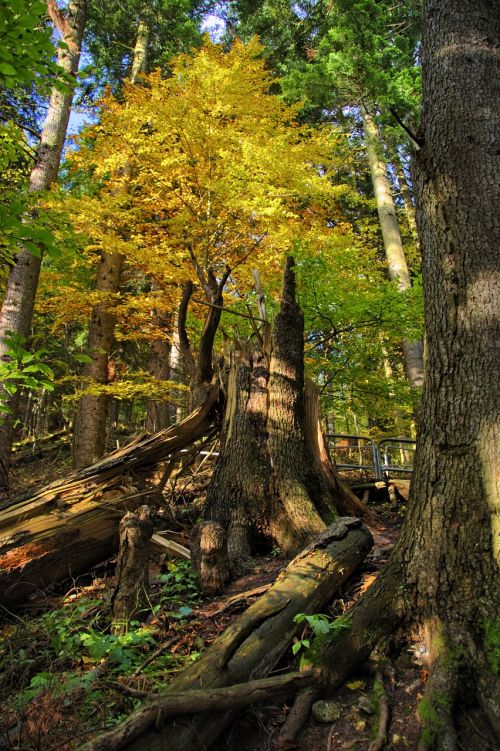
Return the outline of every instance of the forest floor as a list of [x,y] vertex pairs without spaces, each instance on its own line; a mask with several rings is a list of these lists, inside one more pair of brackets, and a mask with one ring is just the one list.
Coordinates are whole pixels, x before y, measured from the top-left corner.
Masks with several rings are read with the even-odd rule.
[[[271,584],[288,561],[278,550],[256,559],[253,571],[233,582],[221,598],[203,598],[197,590],[196,579],[189,562],[152,558],[150,569],[150,609],[141,623],[133,622],[127,634],[119,637],[110,633],[110,599],[114,583],[114,560],[106,562],[62,590],[56,590],[16,614],[3,612],[0,630],[0,751],[71,751],[98,731],[117,723],[141,703],[140,692],[157,692],[225,630],[235,617],[258,595],[252,592]],[[331,718],[325,723],[310,718],[292,748],[308,751],[367,751],[378,729],[380,704],[372,670],[353,676],[331,700],[328,709]],[[417,704],[422,695],[427,677],[425,651],[417,634],[412,635],[392,661],[382,657],[376,669],[382,670],[389,712],[385,750],[416,750],[418,738]],[[405,507],[402,497],[397,505],[382,497],[372,506],[377,515],[374,548],[345,587],[323,611],[330,619],[342,615],[375,580],[397,538]],[[213,747],[219,751],[271,751],[291,705],[281,702],[244,710],[228,732]],[[57,447],[27,462],[25,452],[15,464],[14,481],[19,492],[49,482],[69,471],[69,446],[57,441]],[[463,714],[463,737],[459,747],[465,751],[495,751],[474,729],[478,721],[472,712]],[[196,511],[185,489],[178,508],[181,519],[195,516]],[[290,651],[275,673],[295,668],[298,660]],[[184,522],[176,529],[179,542],[189,525]]]

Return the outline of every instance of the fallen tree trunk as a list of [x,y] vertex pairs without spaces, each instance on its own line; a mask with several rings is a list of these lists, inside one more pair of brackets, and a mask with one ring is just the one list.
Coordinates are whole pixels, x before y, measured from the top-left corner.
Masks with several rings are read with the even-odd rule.
[[91,466],[77,471],[43,488],[32,496],[19,500],[0,512],[0,602],[9,607],[14,607],[36,592],[42,592],[51,584],[79,574],[114,553],[118,544],[118,522],[122,515],[154,497],[155,488],[145,489],[138,486],[138,479],[149,475],[159,461],[175,454],[214,430],[215,417],[214,408],[220,391],[214,386],[204,404],[182,422],[150,437],[140,437]]
[[[293,618],[299,613],[314,614],[329,601],[368,553],[373,543],[371,535],[358,519],[343,517],[335,522],[288,565],[271,588],[230,625],[221,637],[214,642],[198,661],[176,678],[161,696],[149,700],[126,720],[127,732],[120,726],[84,746],[84,751],[111,750],[129,748],[135,751],[194,751],[208,748],[223,731],[234,715],[234,709],[218,712],[213,710],[199,714],[189,722],[161,724],[158,712],[147,713],[151,703],[200,687],[207,689],[220,688],[267,676],[289,647],[298,627]],[[142,722],[145,711],[150,720],[146,727]]]

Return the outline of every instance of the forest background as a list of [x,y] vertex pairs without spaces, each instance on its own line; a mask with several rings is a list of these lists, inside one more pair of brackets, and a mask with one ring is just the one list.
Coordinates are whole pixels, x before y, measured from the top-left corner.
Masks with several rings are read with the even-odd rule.
[[[215,304],[209,278],[224,279],[224,312],[214,344],[217,357],[253,334],[260,295],[264,295],[271,318],[276,310],[283,259],[292,252],[296,259],[300,301],[306,317],[306,368],[319,386],[329,431],[414,437],[413,419],[422,378],[422,296],[409,160],[412,143],[401,120],[412,124],[420,105],[419,32],[418,3],[285,3],[124,2],[112,11],[101,2],[42,3],[20,0],[2,4],[2,22],[13,43],[2,48],[2,180],[1,231],[3,300],[0,328],[2,343],[2,424],[0,431],[3,485],[7,488],[11,442],[65,429],[74,432],[74,466],[89,464],[122,439],[120,432],[159,431],[187,412],[194,373],[179,327],[178,310],[186,285],[194,284],[184,332],[196,353],[209,304]],[[92,123],[66,139],[70,107]],[[201,29],[216,19],[215,43]]]

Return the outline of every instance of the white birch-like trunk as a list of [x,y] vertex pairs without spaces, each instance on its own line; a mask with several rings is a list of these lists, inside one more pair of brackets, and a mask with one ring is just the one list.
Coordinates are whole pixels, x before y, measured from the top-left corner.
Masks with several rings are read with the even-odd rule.
[[[395,281],[401,293],[411,288],[411,282],[398,223],[395,206],[389,181],[387,175],[387,166],[380,154],[380,135],[374,118],[363,104],[361,109],[366,140],[366,147],[370,170],[389,273],[391,280]],[[423,342],[417,341],[403,340],[403,347],[406,375],[412,386],[421,386],[423,382],[424,365],[423,360]]]
[[[29,335],[41,264],[41,257],[34,256],[24,248],[20,248],[9,276],[0,314],[0,358],[8,357],[6,345],[3,341],[8,331],[25,337]],[[47,190],[56,180],[70,115],[73,96],[73,87],[62,92],[54,88],[51,94],[34,165],[30,175],[29,192],[34,193]],[[87,11],[87,0],[71,0],[64,14],[52,2],[48,2],[48,9],[66,47],[58,49],[57,62],[64,71],[71,76],[75,76],[78,70],[83,35]],[[17,404],[16,395],[10,397],[0,389],[0,400],[12,410],[0,426],[0,491],[8,489],[8,477],[10,466],[10,456],[13,434],[13,419]]]

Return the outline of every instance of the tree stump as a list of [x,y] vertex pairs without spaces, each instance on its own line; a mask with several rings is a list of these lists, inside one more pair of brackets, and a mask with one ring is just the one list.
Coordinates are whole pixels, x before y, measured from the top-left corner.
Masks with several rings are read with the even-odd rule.
[[205,522],[195,527],[191,544],[191,553],[193,564],[198,574],[200,588],[206,593],[215,594],[222,592],[230,576],[230,570],[227,546],[227,536],[222,526],[215,522]]
[[150,540],[153,533],[153,527],[150,508],[144,505],[135,512],[127,512],[121,521],[119,531],[120,545],[116,573],[116,582],[112,600],[113,625],[112,629],[114,633],[124,633],[128,628],[130,620],[139,615],[147,607],[149,588],[149,558]]

